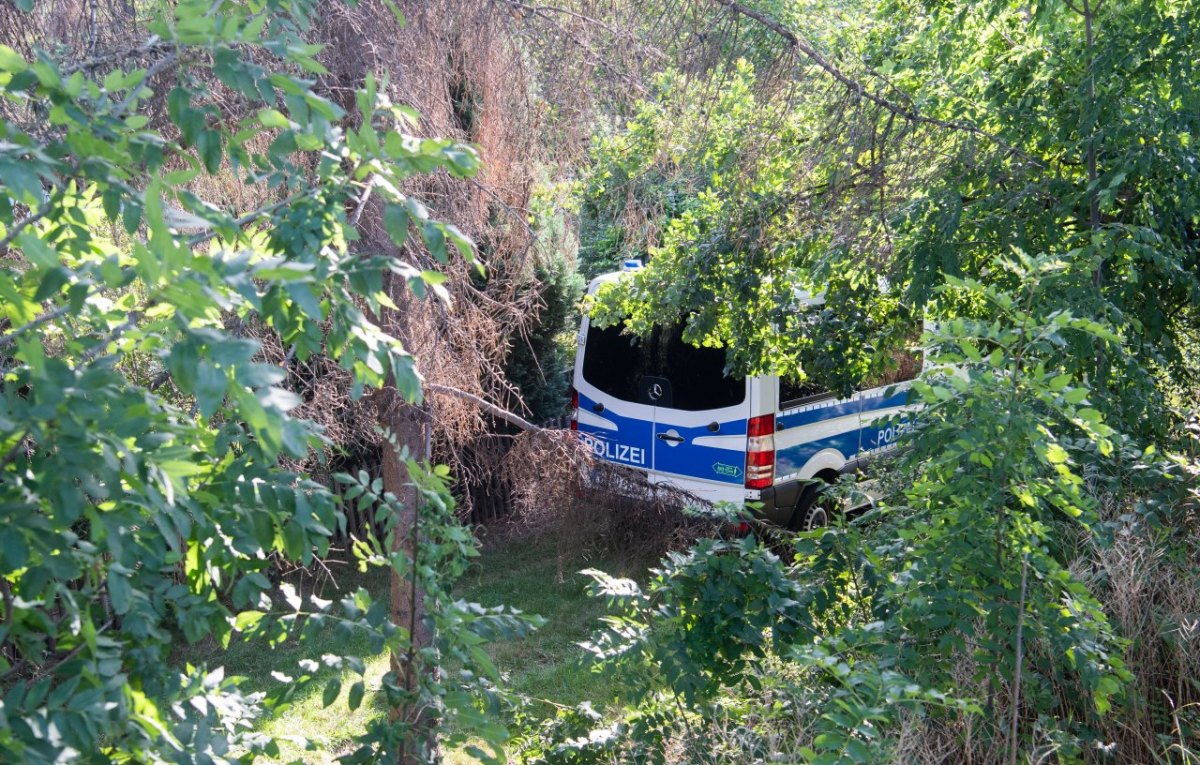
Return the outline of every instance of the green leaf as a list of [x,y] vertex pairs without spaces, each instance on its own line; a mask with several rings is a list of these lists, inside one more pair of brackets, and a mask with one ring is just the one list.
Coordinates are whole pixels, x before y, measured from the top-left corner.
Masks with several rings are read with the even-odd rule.
[[352,685],[349,690],[347,702],[348,708],[352,711],[357,710],[361,704],[364,696],[365,686],[363,681],[359,680]]
[[846,740],[846,752],[855,763],[866,763],[871,761],[871,754],[867,746],[857,739],[851,738]]
[[187,114],[190,106],[191,93],[188,89],[180,87],[174,87],[167,98],[168,114],[173,122],[178,126],[182,127],[184,123],[188,118]]
[[415,222],[422,225],[429,220],[429,213],[427,207],[416,198],[410,196],[405,199],[405,203],[411,219]]
[[1070,404],[1078,404],[1082,402],[1086,399],[1089,392],[1086,388],[1077,387],[1067,390],[1063,397],[1066,402]]
[[222,145],[220,133],[212,130],[205,130],[198,134],[196,146],[206,169],[211,174],[215,174],[220,170],[222,155]]
[[72,272],[65,268],[57,267],[45,272],[33,297],[35,302],[41,302],[49,299],[58,294],[63,286],[67,283]]
[[1051,443],[1046,447],[1045,456],[1048,462],[1052,464],[1062,464],[1068,462],[1069,456],[1065,449],[1060,445],[1056,443]]
[[15,73],[22,72],[29,66],[22,56],[9,46],[0,44],[0,71]]
[[329,680],[324,689],[322,697],[322,702],[324,707],[328,707],[334,703],[341,691],[342,683],[341,678],[335,677]]
[[281,435],[283,448],[293,457],[301,459],[308,455],[309,447],[309,434],[307,425],[301,420],[290,418],[283,423]]
[[276,109],[272,108],[267,108],[259,111],[258,116],[258,120],[260,124],[267,128],[275,128],[286,129],[292,127],[292,123],[283,113]]
[[422,227],[422,237],[431,254],[441,263],[448,263],[448,256],[445,233],[442,225],[432,221],[426,221]]
[[245,631],[255,627],[265,616],[265,612],[250,610],[238,613],[235,619],[235,629],[238,631]]
[[22,253],[31,263],[40,268],[50,268],[59,265],[59,255],[53,248],[40,237],[31,231],[24,231],[16,239]]
[[10,573],[24,567],[28,561],[29,542],[19,530],[11,529],[0,535],[0,575]]
[[1072,380],[1072,376],[1068,374],[1062,374],[1053,378],[1049,383],[1050,390],[1056,392],[1061,390],[1067,386]]
[[227,390],[228,380],[225,372],[208,360],[204,360],[199,363],[195,388],[195,393],[198,408],[203,419],[207,420],[213,417],[223,401]]
[[455,246],[461,257],[468,261],[472,261],[475,259],[474,242],[464,233],[452,224],[445,224],[442,229],[446,235]]
[[252,388],[261,388],[281,383],[287,377],[284,369],[274,365],[258,363],[249,363],[251,364],[240,365],[235,368],[235,376],[239,384]]
[[407,239],[409,220],[409,214],[406,206],[394,203],[385,204],[383,215],[385,227],[389,236],[398,247],[403,247]]
[[168,355],[166,362],[168,368],[177,386],[186,393],[194,393],[196,385],[199,363],[199,355],[194,344],[185,341],[175,344]]
[[107,579],[107,587],[112,607],[115,613],[122,615],[129,613],[132,605],[132,588],[127,577],[115,570],[115,566],[109,568]]

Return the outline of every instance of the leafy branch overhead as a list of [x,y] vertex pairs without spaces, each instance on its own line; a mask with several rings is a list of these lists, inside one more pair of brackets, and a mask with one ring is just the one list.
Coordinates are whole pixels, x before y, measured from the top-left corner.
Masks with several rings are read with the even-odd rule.
[[[1195,41],[1182,24],[1189,4],[1107,3],[1082,9],[1049,2],[1030,10],[1018,3],[964,4],[926,11],[911,5],[838,4],[835,25],[822,21],[821,11],[786,2],[732,3],[714,2],[713,28],[728,18],[725,36],[703,38],[725,54],[709,67],[665,73],[620,129],[601,131],[591,147],[591,168],[581,190],[581,256],[590,271],[607,271],[627,256],[648,260],[648,268],[598,298],[595,317],[641,335],[654,321],[683,321],[692,341],[726,348],[730,370],[826,375],[819,367],[829,325],[870,338],[853,364],[863,371],[886,365],[892,349],[916,336],[913,321],[947,275],[990,273],[1014,249],[1068,259],[1092,270],[1094,278],[1088,311],[1128,317],[1140,330],[1130,349],[1145,363],[1157,357],[1181,371],[1187,363],[1178,323],[1200,295],[1191,218],[1197,191],[1195,174],[1177,172],[1194,161],[1194,88],[1182,80],[1160,87],[1165,62],[1187,66]],[[1134,414],[1150,385],[1146,377],[1109,365],[1113,388],[1127,390],[1128,424],[1153,419]],[[796,290],[830,290],[826,319],[799,318],[790,310]],[[872,307],[894,299],[908,315],[908,329],[882,318],[896,312]],[[866,296],[868,311],[854,298],[839,308],[848,291]],[[840,371],[824,382],[835,388],[845,384]]]

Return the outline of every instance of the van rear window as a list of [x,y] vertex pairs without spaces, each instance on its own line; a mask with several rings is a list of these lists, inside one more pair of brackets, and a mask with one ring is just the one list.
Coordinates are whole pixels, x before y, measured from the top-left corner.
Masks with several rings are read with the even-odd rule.
[[742,403],[745,398],[745,381],[724,376],[725,352],[720,349],[695,347],[682,341],[682,327],[658,328],[647,339],[623,335],[619,326],[604,328],[588,326],[582,373],[585,380],[606,394],[625,401],[639,402],[639,382],[646,376],[669,380],[673,398],[670,408],[692,411],[724,408]]

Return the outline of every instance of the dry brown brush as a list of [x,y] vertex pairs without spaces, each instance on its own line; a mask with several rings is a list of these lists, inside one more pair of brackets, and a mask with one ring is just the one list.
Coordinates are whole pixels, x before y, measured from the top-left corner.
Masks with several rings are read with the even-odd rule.
[[650,483],[644,473],[598,459],[583,441],[572,431],[543,430],[519,435],[505,458],[505,469],[513,478],[516,522],[529,533],[553,538],[560,563],[598,552],[616,554],[629,560],[652,560],[669,551],[685,549],[698,539],[731,532],[731,523],[721,515],[710,513],[704,501],[673,486]]
[[[475,145],[483,160],[482,171],[469,183],[443,175],[425,176],[406,190],[427,204],[435,217],[453,222],[474,240],[485,274],[460,258],[442,264],[410,239],[403,249],[395,247],[385,230],[379,205],[366,196],[358,214],[362,238],[357,246],[364,251],[387,254],[417,268],[438,270],[446,275],[447,300],[413,301],[398,277],[388,289],[398,308],[380,315],[380,323],[418,359],[420,373],[431,386],[465,392],[507,410],[524,411],[518,390],[504,379],[503,366],[510,351],[537,319],[540,304],[533,274],[534,234],[528,223],[530,195],[542,155],[538,146],[529,72],[520,52],[489,3],[471,0],[440,3],[401,2],[402,24],[382,2],[365,2],[352,7],[331,1],[322,5],[321,42],[326,43],[327,88],[335,99],[361,85],[370,72],[384,82],[392,102],[414,107],[422,118],[414,128],[418,135],[446,137]],[[506,443],[494,436],[495,422],[478,406],[460,395],[429,394],[419,416],[432,428],[432,456],[453,466],[465,515],[479,502],[491,503],[493,492],[504,493],[509,482],[499,471]],[[358,433],[369,433],[407,407],[394,396],[384,394],[360,410]]]

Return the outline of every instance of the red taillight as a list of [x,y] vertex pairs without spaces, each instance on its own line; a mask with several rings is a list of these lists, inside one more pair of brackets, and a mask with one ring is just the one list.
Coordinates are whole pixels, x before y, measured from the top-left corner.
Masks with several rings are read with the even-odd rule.
[[579,395],[577,390],[572,387],[570,388],[571,400],[570,428],[573,432],[578,430]]
[[774,413],[751,418],[748,423],[745,481],[745,487],[749,489],[764,489],[773,485],[775,465],[775,446],[774,442],[775,422]]
[[747,426],[748,430],[747,435],[752,438],[756,437],[773,436],[775,429],[775,414],[768,414],[750,418]]

